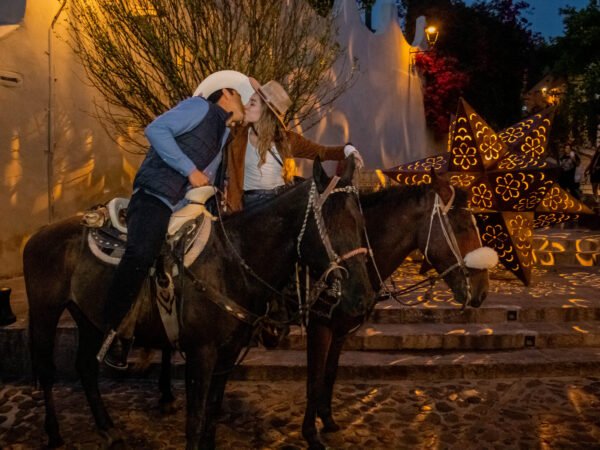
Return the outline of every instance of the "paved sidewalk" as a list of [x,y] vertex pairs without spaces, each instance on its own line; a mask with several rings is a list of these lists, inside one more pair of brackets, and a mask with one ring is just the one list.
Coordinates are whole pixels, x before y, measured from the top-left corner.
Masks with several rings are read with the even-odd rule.
[[[460,380],[440,382],[345,382],[337,386],[334,403],[335,413],[343,431],[323,437],[329,449],[455,449],[459,450],[514,449],[600,449],[600,378],[544,378],[539,379]],[[297,449],[306,447],[300,433],[304,404],[304,382],[255,383],[251,382],[232,382],[228,388],[224,404],[224,413],[218,427],[218,449]],[[162,417],[157,408],[158,393],[154,381],[102,381],[101,388],[115,423],[122,429],[126,444],[132,449],[184,449],[184,433],[183,382],[174,383],[179,406],[176,415]],[[0,387],[0,448],[8,450],[41,448],[44,443],[42,395],[27,385],[16,382]],[[94,427],[92,418],[79,384],[60,384],[55,390],[61,426],[67,449],[99,449],[102,442]]]

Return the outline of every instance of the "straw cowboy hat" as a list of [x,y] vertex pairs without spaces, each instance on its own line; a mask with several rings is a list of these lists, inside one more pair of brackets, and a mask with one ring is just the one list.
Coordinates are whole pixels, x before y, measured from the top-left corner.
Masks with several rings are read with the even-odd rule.
[[193,94],[195,96],[201,96],[207,98],[216,91],[226,88],[235,89],[240,95],[243,103],[246,104],[249,100],[254,91],[249,81],[249,77],[239,72],[232,70],[223,70],[211,74],[200,83]]
[[291,100],[284,88],[276,81],[272,80],[261,86],[259,82],[255,79],[250,77],[249,82],[256,93],[260,96],[263,101],[275,115],[286,130],[285,115],[291,104]]

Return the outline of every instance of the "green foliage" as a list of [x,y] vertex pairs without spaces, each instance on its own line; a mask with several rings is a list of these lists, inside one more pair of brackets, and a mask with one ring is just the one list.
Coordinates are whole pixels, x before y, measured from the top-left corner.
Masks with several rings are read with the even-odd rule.
[[[510,0],[494,0],[490,2],[480,1],[469,7],[462,0],[403,0],[403,5],[406,11],[406,34],[411,37],[414,33],[414,24],[417,17],[423,15],[427,17],[428,23],[434,23],[440,31],[436,49],[439,55],[455,59],[459,71],[466,73],[470,81],[464,89],[464,98],[498,130],[521,119],[521,96],[526,76],[534,80],[541,71],[538,67],[536,58],[532,56],[541,39],[528,30],[528,22],[522,17],[527,8],[527,2]],[[454,113],[455,109],[447,113]]]
[[553,74],[565,80],[567,86],[566,93],[561,100],[561,107],[558,114],[558,119],[565,125],[555,135],[558,139],[565,141],[572,138],[580,144],[593,143],[600,113],[600,7],[597,0],[590,0],[588,5],[580,10],[569,7],[561,10],[566,35],[557,38],[549,50],[554,59]]
[[120,138],[145,148],[139,132],[157,116],[192,94],[200,81],[213,72],[226,69],[238,70],[256,78],[263,83],[271,79],[279,80],[287,89],[293,102],[289,112],[306,128],[315,123],[324,109],[348,87],[354,74],[354,67],[344,73],[336,79],[332,80],[332,66],[343,50],[336,41],[337,32],[332,15],[319,16],[305,0],[242,0],[236,1],[210,0],[71,0],[71,44],[85,69],[91,83],[104,97],[97,107],[99,119],[111,130],[115,130]]

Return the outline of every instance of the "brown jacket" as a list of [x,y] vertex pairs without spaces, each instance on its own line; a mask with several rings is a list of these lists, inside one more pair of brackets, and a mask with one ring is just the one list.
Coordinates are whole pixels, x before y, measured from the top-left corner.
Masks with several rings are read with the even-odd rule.
[[[233,129],[225,150],[226,154],[227,167],[226,171],[227,183],[227,204],[230,212],[242,210],[242,201],[244,180],[245,158],[248,136],[248,126],[243,126]],[[321,160],[343,160],[345,156],[344,153],[344,145],[340,146],[326,146],[320,145],[309,140],[294,132],[288,131],[287,133],[293,157],[312,159],[314,160],[318,155]],[[292,180],[286,180],[287,183]]]

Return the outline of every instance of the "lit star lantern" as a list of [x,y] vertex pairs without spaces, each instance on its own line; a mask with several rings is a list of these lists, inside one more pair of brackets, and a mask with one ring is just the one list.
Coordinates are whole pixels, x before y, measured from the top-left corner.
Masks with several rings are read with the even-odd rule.
[[497,133],[461,98],[455,121],[450,125],[448,152],[385,170],[385,174],[401,184],[414,185],[431,182],[430,171],[447,173],[452,184],[467,191],[469,196],[469,204],[476,215],[482,242],[497,251],[501,262],[528,286],[530,282],[533,256],[532,250],[533,228],[547,226],[576,218],[583,213],[592,213],[588,208],[561,189],[555,182],[558,171],[556,166],[545,162],[548,138],[553,111],[548,109]]

